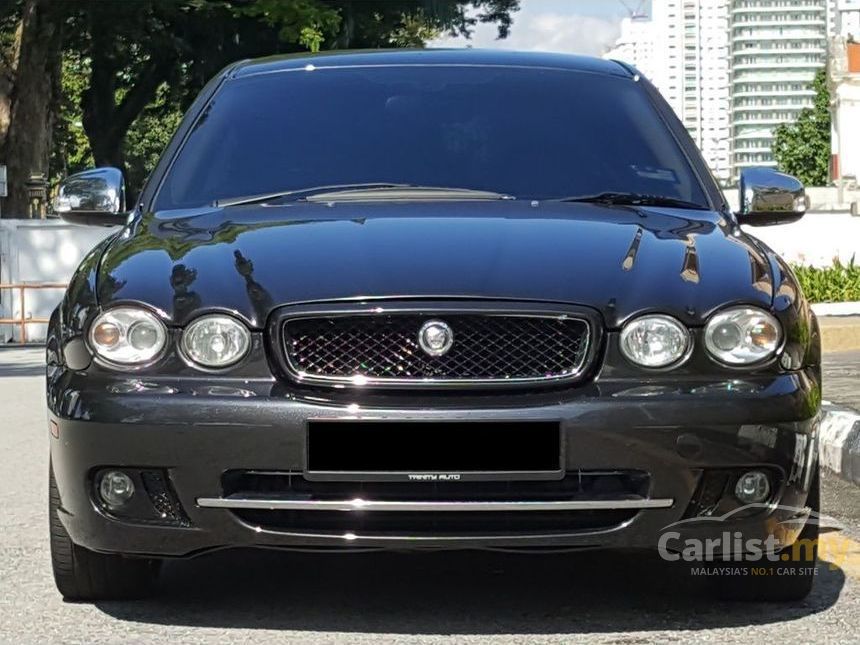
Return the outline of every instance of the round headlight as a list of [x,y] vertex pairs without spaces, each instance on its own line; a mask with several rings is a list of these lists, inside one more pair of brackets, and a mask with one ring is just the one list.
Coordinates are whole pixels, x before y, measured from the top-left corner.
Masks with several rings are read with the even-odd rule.
[[93,320],[89,334],[89,343],[93,351],[100,357],[110,362],[123,365],[140,365],[154,360],[164,349],[167,339],[167,331],[164,325],[155,314],[145,309],[134,307],[117,307],[102,312]]
[[781,329],[779,323],[774,316],[762,310],[748,307],[739,307],[720,312],[711,317],[705,328],[705,345],[709,353],[719,361],[732,365],[747,365],[757,363],[771,357],[779,346],[781,338]]
[[639,365],[651,368],[660,368],[669,366],[681,360],[686,354],[690,346],[690,335],[685,326],[675,319],[664,315],[646,315],[633,320],[626,324],[622,330],[620,338],[620,348],[626,358]]
[[245,326],[231,317],[220,315],[212,315],[199,318],[190,324],[185,330],[182,336],[182,348],[186,356],[193,362],[208,368],[219,368],[226,367],[235,363],[245,356],[249,349],[251,340],[249,332]]

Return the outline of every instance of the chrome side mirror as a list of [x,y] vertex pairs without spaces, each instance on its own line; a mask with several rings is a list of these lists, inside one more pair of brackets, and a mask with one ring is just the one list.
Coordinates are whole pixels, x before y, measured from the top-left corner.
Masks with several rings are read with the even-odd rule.
[[805,213],[809,205],[803,184],[796,178],[766,167],[754,167],[741,170],[739,186],[740,196],[740,209],[737,215],[739,223],[755,226],[762,226],[791,223],[800,219]]
[[60,183],[54,202],[54,210],[65,221],[81,224],[109,226],[123,224],[125,216],[125,186],[123,174],[119,169],[111,167],[103,167],[78,173],[68,177]]

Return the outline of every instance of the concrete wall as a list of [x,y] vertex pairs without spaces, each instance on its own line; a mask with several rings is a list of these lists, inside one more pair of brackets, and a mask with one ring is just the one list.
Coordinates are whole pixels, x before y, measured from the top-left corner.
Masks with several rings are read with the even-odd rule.
[[860,104],[860,43],[849,43],[842,37],[835,37],[830,44],[830,59],[828,67],[828,87],[830,91],[831,101],[832,130],[831,143],[833,155],[831,173],[834,179],[852,178],[855,187],[860,179]]
[[[0,284],[16,283],[67,282],[86,253],[101,240],[117,229],[111,228],[77,226],[58,220],[5,220],[0,220]],[[62,297],[62,290],[27,290],[24,301],[24,313],[27,318],[47,317]],[[0,318],[19,317],[21,310],[18,291],[0,290]],[[19,326],[0,324],[0,343],[13,339],[19,341]],[[43,340],[45,336],[45,326],[41,324],[29,324],[27,328],[27,339],[31,341]]]
[[808,214],[798,222],[789,225],[765,227],[745,227],[746,232],[760,239],[790,262],[821,267],[831,265],[836,257],[845,264],[853,258],[860,264],[860,218],[849,213],[826,213],[816,212]]
[[838,157],[838,172],[841,177],[853,177],[855,181],[860,179],[860,73],[854,73],[851,80],[847,80],[839,86],[835,99],[834,116],[834,131],[833,146]]

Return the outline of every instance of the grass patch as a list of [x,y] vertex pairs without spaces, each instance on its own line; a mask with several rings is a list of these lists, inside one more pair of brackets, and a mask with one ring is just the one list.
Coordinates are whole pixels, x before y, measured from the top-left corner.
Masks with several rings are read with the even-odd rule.
[[793,269],[801,285],[803,293],[810,302],[831,302],[860,301],[860,265],[856,264],[854,258],[847,264],[842,264],[837,258],[831,267],[821,268],[809,266],[795,265]]

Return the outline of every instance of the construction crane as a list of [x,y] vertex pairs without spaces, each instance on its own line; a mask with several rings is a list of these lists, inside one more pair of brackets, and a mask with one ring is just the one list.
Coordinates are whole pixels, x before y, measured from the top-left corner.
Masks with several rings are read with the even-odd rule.
[[627,11],[630,18],[639,18],[647,16],[643,9],[645,4],[646,4],[646,0],[641,0],[636,4],[635,8],[626,0],[618,0],[624,6]]

